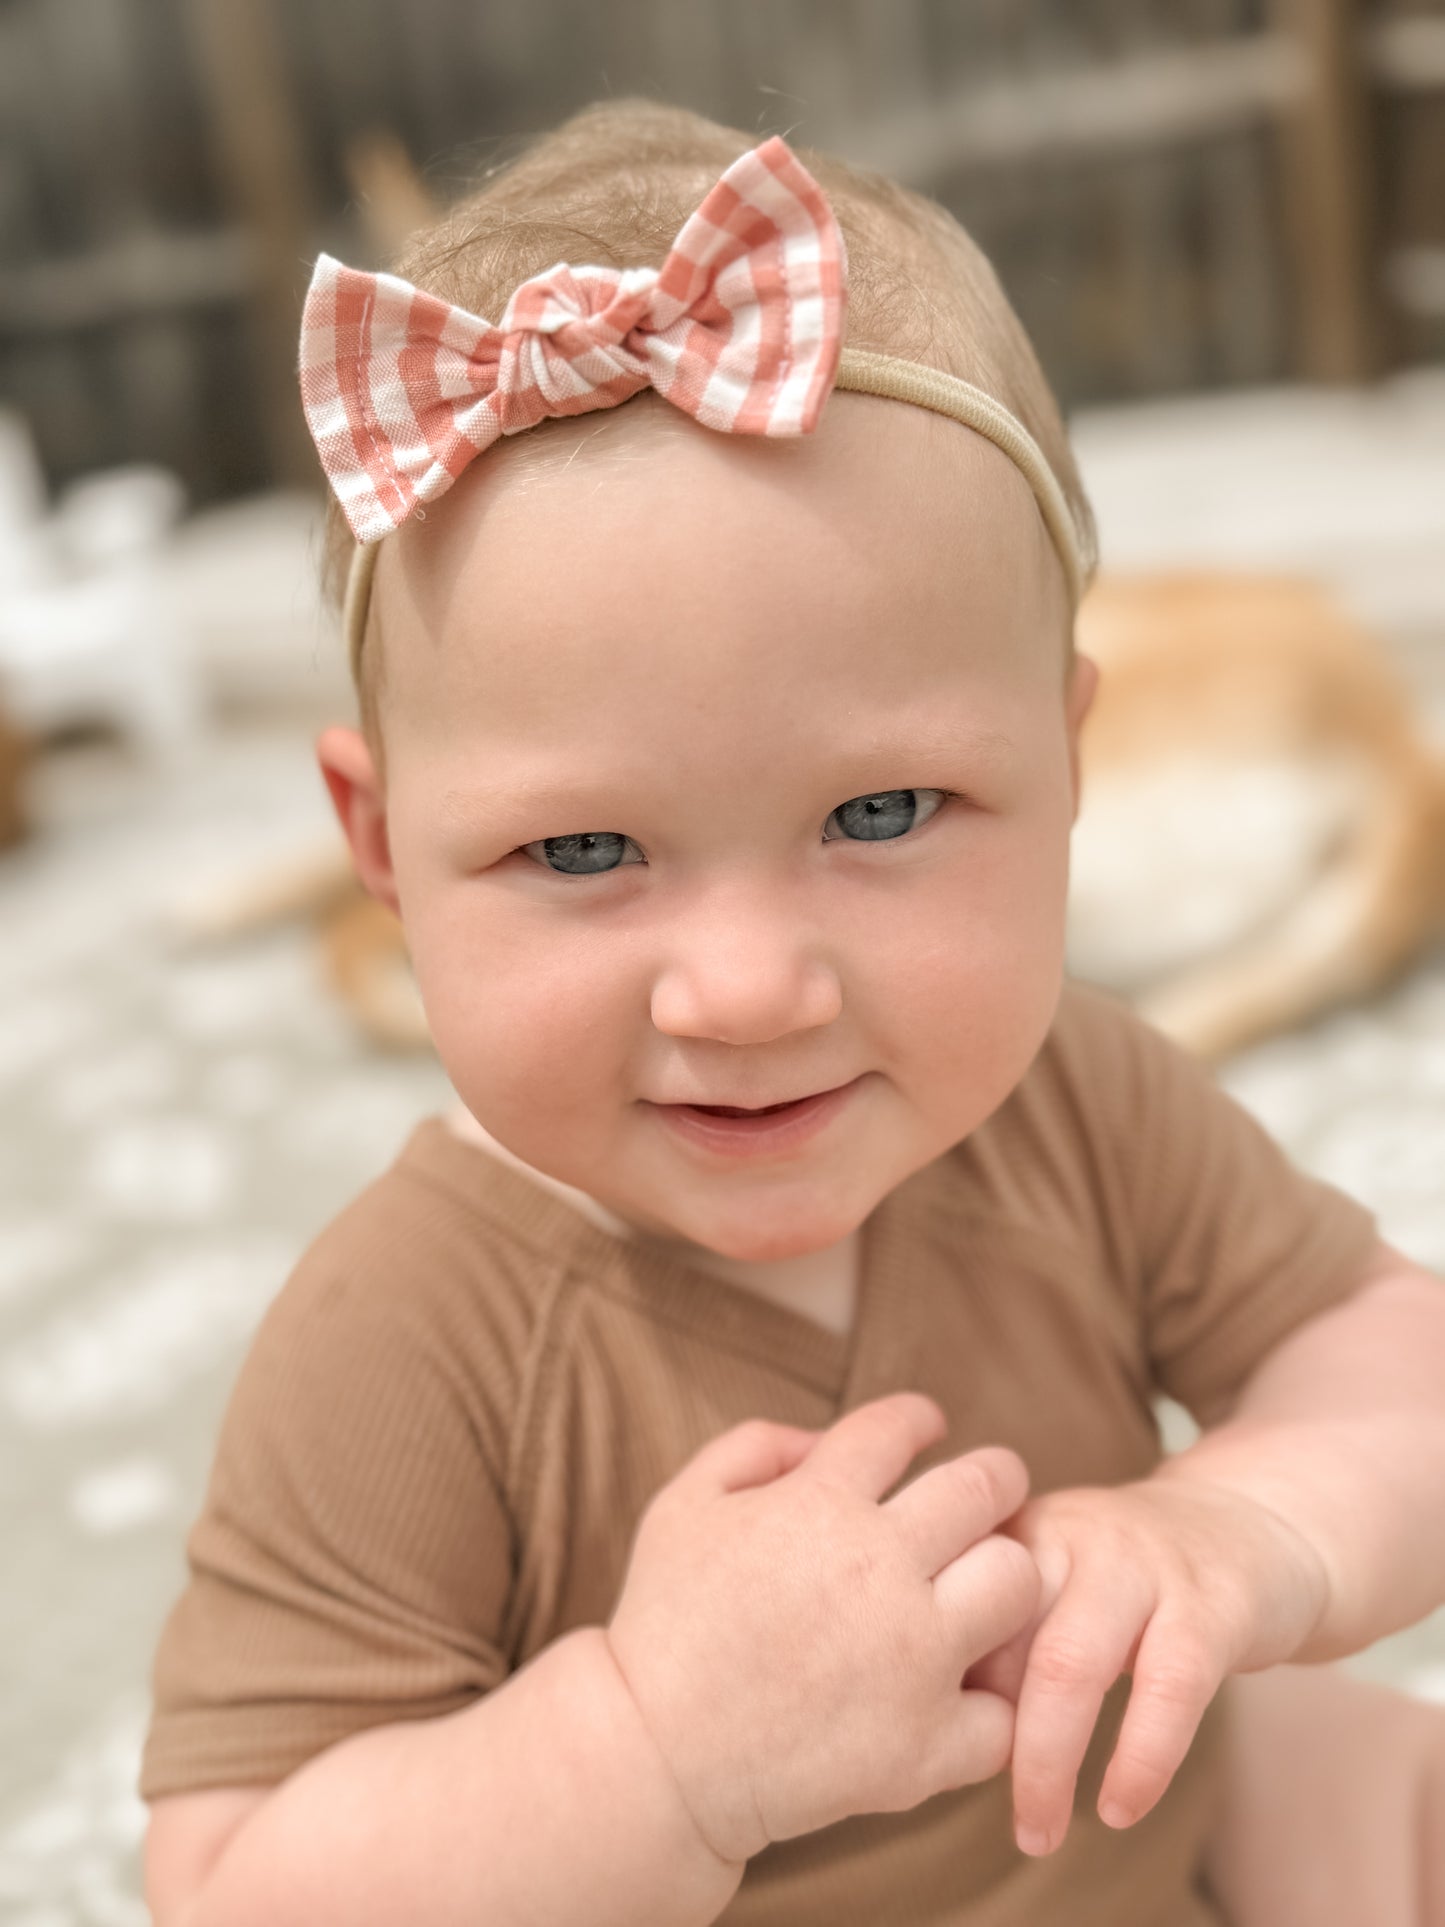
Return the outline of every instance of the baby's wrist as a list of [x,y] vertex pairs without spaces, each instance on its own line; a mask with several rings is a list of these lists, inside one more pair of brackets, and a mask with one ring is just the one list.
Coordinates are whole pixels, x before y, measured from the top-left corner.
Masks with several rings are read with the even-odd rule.
[[[1202,1492],[1211,1492],[1251,1511],[1277,1547],[1283,1547],[1292,1577],[1288,1586],[1294,1609],[1271,1625],[1271,1635],[1277,1639],[1285,1625],[1293,1621],[1283,1649],[1271,1652],[1267,1664],[1311,1663],[1340,1656],[1351,1648],[1338,1646],[1333,1629],[1340,1589],[1336,1564],[1308,1526],[1292,1517],[1287,1494],[1282,1500],[1278,1483],[1270,1483],[1264,1491],[1252,1489],[1256,1483],[1250,1472],[1191,1463],[1187,1452],[1167,1461],[1152,1475],[1155,1483],[1173,1483]],[[1255,1670],[1252,1663],[1239,1670]]]
[[686,1795],[675,1770],[644,1715],[605,1629],[594,1625],[568,1635],[566,1644],[576,1643],[575,1659],[584,1670],[584,1689],[593,1696],[594,1714],[627,1748],[627,1758],[641,1784],[648,1786],[650,1819],[670,1857],[684,1856],[697,1862],[701,1871],[714,1870],[727,1889],[721,1907],[742,1878],[747,1855],[729,1856],[710,1839]]

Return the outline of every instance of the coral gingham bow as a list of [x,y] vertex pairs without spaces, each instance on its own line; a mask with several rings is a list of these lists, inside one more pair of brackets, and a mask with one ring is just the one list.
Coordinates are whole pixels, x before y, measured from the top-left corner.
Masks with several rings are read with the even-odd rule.
[[500,436],[523,432],[544,419],[615,406],[649,384],[706,428],[787,437],[813,432],[838,369],[845,298],[846,254],[843,237],[821,187],[776,135],[731,164],[682,227],[661,269],[556,265],[519,285],[496,326],[393,275],[358,272],[323,254],[318,258],[303,313],[299,367],[303,408],[324,469],[358,541],[375,542],[448,489],[471,460]]

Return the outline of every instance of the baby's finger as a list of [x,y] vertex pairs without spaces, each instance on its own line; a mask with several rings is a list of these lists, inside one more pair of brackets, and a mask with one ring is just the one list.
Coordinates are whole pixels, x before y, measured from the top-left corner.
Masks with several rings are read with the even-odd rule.
[[1022,1459],[1008,1447],[980,1447],[918,1475],[883,1506],[898,1533],[906,1538],[924,1574],[939,1575],[954,1560],[1015,1512],[1027,1497],[1028,1471]]
[[909,1392],[886,1395],[848,1412],[823,1433],[807,1457],[807,1476],[842,1483],[879,1501],[902,1478],[912,1460],[947,1433],[947,1418],[936,1402],[923,1394]]
[[656,1495],[653,1503],[660,1506],[677,1497],[691,1502],[701,1495],[714,1496],[770,1483],[795,1469],[815,1449],[820,1435],[805,1429],[759,1419],[751,1419],[734,1426],[706,1442]]
[[1133,1683],[1125,1716],[1100,1792],[1099,1815],[1108,1825],[1122,1828],[1134,1824],[1157,1804],[1189,1750],[1201,1720],[1224,1675],[1224,1665],[1196,1629],[1156,1614],[1146,1629],[1133,1668]]
[[986,1691],[962,1691],[945,1711],[940,1730],[929,1752],[926,1784],[935,1788],[956,1788],[990,1779],[1008,1766],[1013,1727],[1013,1708],[1009,1703]]
[[1033,1621],[968,1668],[963,1681],[965,1688],[975,1688],[997,1694],[1016,1706],[1026,1669],[1028,1656],[1038,1621],[1037,1614]]
[[1052,1852],[1063,1840],[1071,1818],[1075,1786],[1106,1692],[1125,1669],[1145,1614],[1117,1590],[1112,1594],[1068,1592],[1044,1621],[1033,1643],[1018,1701],[1013,1761],[1015,1835],[1022,1852],[1041,1855]]
[[990,1534],[940,1571],[933,1585],[935,1605],[959,1631],[957,1649],[960,1680],[972,1663],[1034,1620],[1040,1592],[1040,1579],[1032,1556],[1013,1539]]

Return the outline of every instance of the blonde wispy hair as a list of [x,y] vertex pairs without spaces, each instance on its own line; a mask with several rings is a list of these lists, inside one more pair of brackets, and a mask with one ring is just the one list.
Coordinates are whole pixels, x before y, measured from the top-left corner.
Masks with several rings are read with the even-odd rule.
[[[562,260],[615,267],[661,266],[683,224],[729,165],[766,136],[719,124],[687,109],[637,96],[591,103],[484,175],[481,185],[410,236],[390,271],[448,302],[495,321],[519,284]],[[845,238],[849,265],[844,344],[937,367],[983,389],[1017,417],[1034,438],[1061,488],[1086,553],[1097,550],[1096,528],[1059,408],[1036,355],[986,256],[956,220],[936,202],[883,176],[790,140],[789,144],[826,194]],[[334,498],[328,498],[322,583],[328,600],[339,608],[355,541]],[[384,656],[372,623],[355,672],[363,732],[377,751]],[[493,448],[538,440],[535,430]]]

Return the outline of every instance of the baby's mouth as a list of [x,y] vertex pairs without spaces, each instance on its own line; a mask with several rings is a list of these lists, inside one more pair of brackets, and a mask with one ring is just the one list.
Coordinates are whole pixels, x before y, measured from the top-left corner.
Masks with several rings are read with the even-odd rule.
[[791,1156],[820,1131],[846,1106],[861,1077],[845,1084],[773,1105],[755,1108],[726,1105],[667,1104],[657,1107],[668,1126],[701,1151],[722,1158]]
[[780,1111],[792,1108],[797,1104],[808,1100],[799,1099],[756,1109],[710,1105],[692,1105],[686,1108],[697,1110],[709,1115],[732,1117],[748,1117],[770,1115]]

